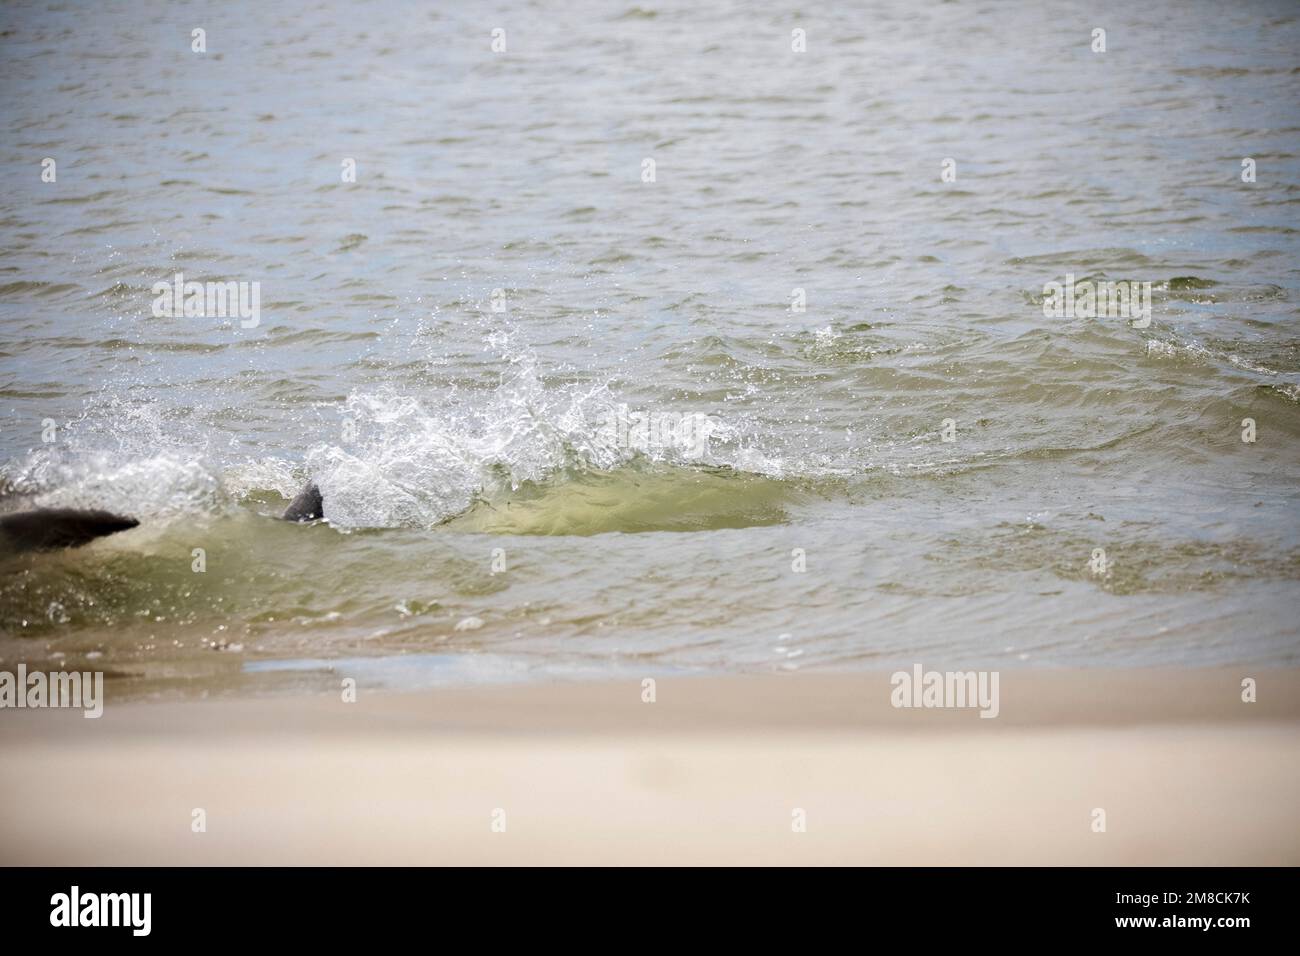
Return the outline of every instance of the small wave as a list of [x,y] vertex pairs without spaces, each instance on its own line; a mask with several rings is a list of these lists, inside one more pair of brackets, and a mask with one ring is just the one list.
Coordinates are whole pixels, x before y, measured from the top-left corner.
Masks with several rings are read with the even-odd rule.
[[0,284],[0,297],[18,297],[28,295],[51,298],[78,291],[80,287],[74,284],[23,280]]
[[[306,453],[307,470],[323,491],[331,524],[341,528],[430,527],[469,512],[476,505],[519,493],[525,487],[554,489],[561,476],[587,477],[638,463],[679,466],[684,477],[691,467],[725,467],[771,476],[780,474],[782,462],[757,452],[745,439],[744,431],[720,421],[707,421],[707,448],[690,449],[674,446],[630,447],[610,424],[628,412],[604,384],[573,383],[549,388],[539,378],[531,351],[505,351],[506,370],[498,386],[485,397],[456,392],[435,403],[390,389],[353,393],[346,401],[339,430],[347,440],[317,444]],[[528,519],[532,525],[565,524],[548,510],[549,517]],[[484,527],[497,524],[481,509],[475,521]],[[506,507],[525,508],[521,499]]]
[[629,466],[610,472],[584,472],[478,502],[468,512],[447,525],[448,530],[521,535],[587,535],[616,532],[703,531],[783,524],[789,520],[788,506],[803,495],[799,483],[719,468],[691,469],[676,467],[641,469]]

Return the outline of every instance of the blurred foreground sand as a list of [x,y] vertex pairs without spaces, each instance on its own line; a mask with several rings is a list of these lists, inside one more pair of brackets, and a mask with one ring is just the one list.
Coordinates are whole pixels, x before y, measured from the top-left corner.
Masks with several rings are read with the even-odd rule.
[[[976,711],[893,709],[888,673],[658,678],[655,703],[642,703],[640,682],[561,683],[390,693],[360,691],[356,704],[332,696],[114,704],[110,693],[103,718],[84,720],[79,711],[0,710],[0,863],[15,864],[1022,864],[1300,864],[1300,672],[1245,668],[1209,671],[1002,671],[1000,717],[980,720]],[[1242,703],[1240,681],[1257,679],[1259,702]],[[193,809],[206,811],[206,833],[191,832]],[[1093,808],[1105,809],[1106,832],[1092,832]],[[791,829],[796,809],[805,812],[806,833]]]

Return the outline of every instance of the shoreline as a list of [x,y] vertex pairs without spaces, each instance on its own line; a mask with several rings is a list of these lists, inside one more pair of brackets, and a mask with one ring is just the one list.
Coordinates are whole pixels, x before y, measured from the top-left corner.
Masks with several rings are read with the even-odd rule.
[[[1002,671],[999,717],[982,720],[977,709],[915,709],[890,706],[890,671],[726,677],[656,677],[654,703],[645,703],[640,680],[532,683],[404,692],[358,692],[355,704],[332,695],[110,704],[96,721],[76,711],[0,711],[1,778],[0,863],[45,865],[416,864],[754,864],[1025,865],[1292,865],[1300,863],[1300,692],[1300,669],[1217,668],[1208,670]],[[1257,702],[1241,701],[1241,678],[1257,680]],[[204,810],[205,831],[193,830],[194,810]],[[1105,832],[1094,832],[1097,809],[1105,811]]]

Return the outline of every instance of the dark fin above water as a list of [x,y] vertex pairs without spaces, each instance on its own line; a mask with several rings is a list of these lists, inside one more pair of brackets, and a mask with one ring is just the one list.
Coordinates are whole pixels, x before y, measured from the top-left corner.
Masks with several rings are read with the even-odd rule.
[[138,520],[99,510],[57,509],[41,509],[0,516],[0,543],[16,551],[43,550],[81,546],[92,540],[138,526]]
[[323,518],[323,499],[318,486],[314,482],[307,485],[293,500],[283,515],[283,520],[298,522],[317,520]]

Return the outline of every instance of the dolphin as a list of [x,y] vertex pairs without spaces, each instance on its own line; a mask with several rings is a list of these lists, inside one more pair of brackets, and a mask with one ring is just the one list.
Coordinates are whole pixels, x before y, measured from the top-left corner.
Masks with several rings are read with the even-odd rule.
[[[137,527],[139,520],[102,510],[61,508],[41,508],[33,510],[0,515],[0,552],[26,552],[79,547],[95,539]],[[312,481],[296,496],[282,516],[283,521],[306,522],[323,518],[323,498],[317,485]]]
[[294,498],[282,516],[282,520],[297,522],[303,522],[321,519],[323,515],[323,498],[317,485],[312,481]]
[[108,511],[61,508],[50,508],[0,515],[0,548],[7,546],[7,550],[19,552],[79,547],[94,539],[136,527],[139,523],[137,519],[114,514]]

